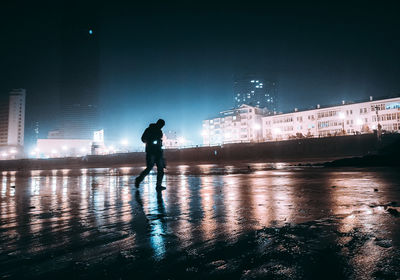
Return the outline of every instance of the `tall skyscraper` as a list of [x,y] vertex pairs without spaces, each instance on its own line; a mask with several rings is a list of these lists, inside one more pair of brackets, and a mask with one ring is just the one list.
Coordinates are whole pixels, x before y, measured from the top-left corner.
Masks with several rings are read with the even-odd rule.
[[238,108],[243,104],[244,104],[261,108],[267,108],[271,112],[276,112],[278,109],[277,91],[276,82],[267,80],[259,76],[249,74],[235,77],[234,84],[234,99],[235,107]]
[[2,153],[1,156],[6,157],[11,153],[15,157],[17,153],[22,153],[23,149],[24,141],[25,108],[26,93],[25,89],[12,89],[6,99],[0,101],[0,149]]
[[96,16],[92,11],[83,9],[80,14],[72,21],[68,18],[62,20],[59,48],[60,56],[60,101],[61,117],[59,130],[61,138],[76,139],[91,139],[93,136],[93,132],[99,129],[98,121],[99,67],[99,58],[98,31],[96,27]]

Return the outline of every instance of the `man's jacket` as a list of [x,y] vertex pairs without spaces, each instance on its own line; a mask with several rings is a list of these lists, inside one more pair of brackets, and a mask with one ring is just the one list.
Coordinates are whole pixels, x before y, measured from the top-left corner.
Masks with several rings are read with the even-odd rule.
[[163,134],[160,128],[158,128],[156,124],[152,122],[149,126],[144,132],[141,138],[142,142],[146,143],[146,152],[149,153],[155,153],[162,152],[162,140]]

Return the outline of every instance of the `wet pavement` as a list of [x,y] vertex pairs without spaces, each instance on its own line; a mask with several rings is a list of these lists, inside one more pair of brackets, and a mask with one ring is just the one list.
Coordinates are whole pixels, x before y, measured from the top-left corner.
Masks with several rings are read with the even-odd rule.
[[168,189],[159,194],[155,190],[155,173],[148,176],[138,190],[134,187],[134,178],[140,172],[140,168],[34,171],[29,173],[3,172],[0,179],[0,279],[13,279],[189,279],[400,279],[400,173],[398,169],[372,169],[299,167],[279,164],[256,164],[237,166],[180,166],[169,169],[164,182]]

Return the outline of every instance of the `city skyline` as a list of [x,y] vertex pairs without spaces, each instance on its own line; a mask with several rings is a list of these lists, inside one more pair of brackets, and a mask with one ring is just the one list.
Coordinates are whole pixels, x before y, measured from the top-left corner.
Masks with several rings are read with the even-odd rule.
[[212,114],[235,107],[232,99],[234,76],[246,73],[259,73],[278,82],[281,111],[288,111],[295,107],[304,108],[322,104],[334,104],[344,100],[358,100],[373,96],[398,95],[400,89],[398,59],[398,33],[399,19],[388,7],[348,5],[344,7],[338,4],[326,7],[315,5],[300,5],[258,4],[241,6],[234,2],[227,5],[222,2],[211,7],[193,7],[189,5],[169,4],[156,4],[152,7],[144,5],[110,5],[90,2],[80,5],[72,2],[41,7],[27,3],[23,5],[17,3],[5,4],[4,9],[8,14],[1,18],[5,44],[1,45],[1,51],[0,84],[1,94],[6,94],[10,88],[22,87],[27,89],[27,127],[32,127],[31,122],[39,123],[41,137],[45,137],[50,130],[59,128],[53,117],[60,109],[60,100],[65,97],[60,83],[67,73],[74,73],[78,65],[63,64],[61,60],[63,47],[69,49],[68,36],[61,36],[66,28],[72,25],[83,26],[78,31],[83,35],[98,39],[98,77],[94,77],[98,87],[99,117],[105,131],[106,139],[113,140],[128,138],[140,145],[139,133],[150,123],[161,117],[167,121],[167,130],[174,130],[197,143],[201,142],[201,121]]

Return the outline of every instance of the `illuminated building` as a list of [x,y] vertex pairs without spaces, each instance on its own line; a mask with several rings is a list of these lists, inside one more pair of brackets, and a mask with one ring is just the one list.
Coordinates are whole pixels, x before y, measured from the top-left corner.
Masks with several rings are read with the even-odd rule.
[[346,103],[343,101],[341,105],[322,108],[318,104],[316,109],[301,111],[297,111],[290,113],[262,117],[262,129],[264,141],[273,140],[282,140],[307,137],[323,137],[371,133],[381,125],[381,131],[392,132],[399,132],[400,128],[400,98],[393,98],[377,100],[373,101],[371,96],[370,101],[355,103]]
[[202,132],[203,140],[203,144],[208,145],[216,145],[224,143],[241,142],[253,142],[262,140],[261,127],[261,119],[267,112],[267,110],[243,104],[238,108],[220,112],[217,117],[206,120],[203,121],[203,128]]
[[262,110],[253,106],[243,105],[237,109],[221,112],[218,117],[209,119],[203,121],[203,129],[202,133],[204,145],[216,145],[233,142],[254,142],[284,140],[309,137],[324,137],[348,135],[372,133],[376,130],[378,133],[391,132],[400,132],[400,97],[375,100],[371,97],[369,101],[354,103],[346,103],[343,101],[341,105],[326,107],[322,107],[318,104],[316,109],[298,111],[297,108],[294,112],[269,115],[267,110]]
[[249,105],[254,107],[263,108],[267,108],[271,112],[277,112],[277,94],[276,83],[272,81],[268,81],[259,77],[255,75],[243,75],[235,78],[234,85],[234,98],[235,108],[239,108],[243,104]]
[[77,156],[83,156],[91,153],[92,144],[93,140],[89,139],[38,139],[37,142],[36,149],[30,153],[32,156],[44,158],[66,157]]
[[67,139],[58,137],[59,130],[49,132],[49,136],[53,136],[53,138],[43,139],[38,139],[37,141],[36,148],[29,154],[34,157],[44,158],[65,157],[71,157],[82,156],[90,154],[95,155],[99,154],[103,154],[110,153],[106,149],[104,142],[104,130],[94,131],[93,135],[93,139]]
[[25,89],[13,89],[9,94],[7,98],[0,103],[0,159],[17,158],[23,156],[24,136],[25,110],[25,103],[26,93]]
[[175,131],[169,131],[163,133],[163,140],[162,138],[163,143],[163,147],[166,149],[170,149],[177,148],[179,147],[179,143],[177,135]]

